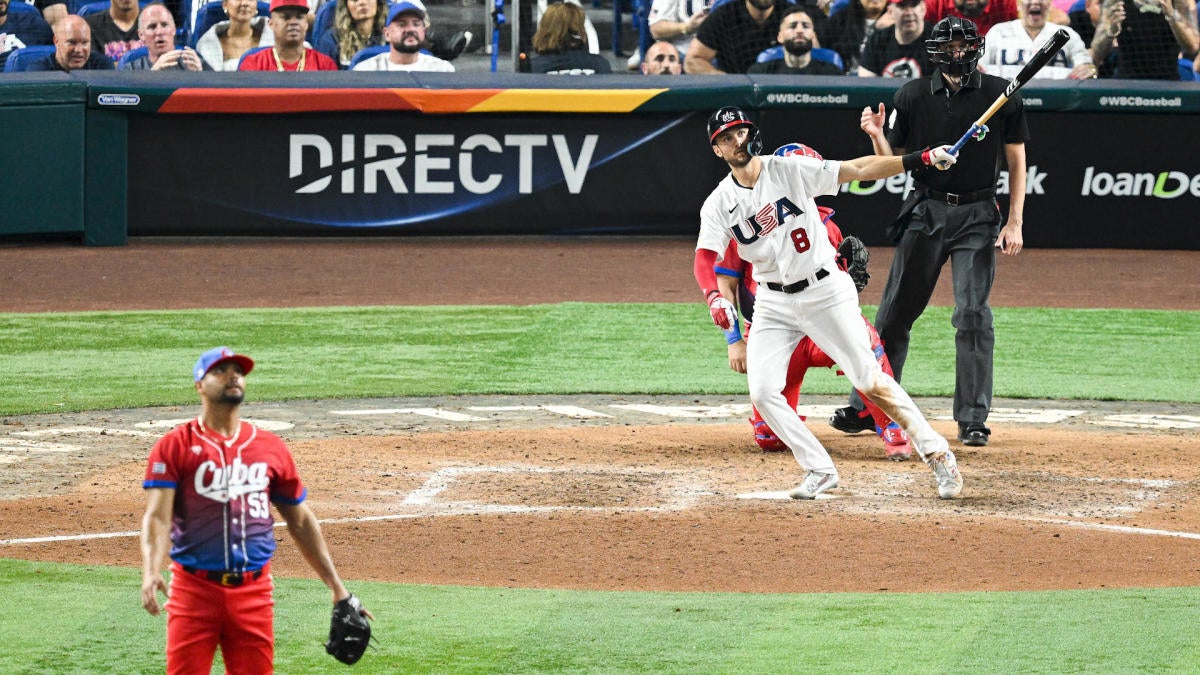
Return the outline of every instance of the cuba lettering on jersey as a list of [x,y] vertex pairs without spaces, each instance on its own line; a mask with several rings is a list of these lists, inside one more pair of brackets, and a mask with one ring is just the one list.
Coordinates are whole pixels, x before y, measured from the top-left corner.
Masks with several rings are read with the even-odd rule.
[[799,156],[780,157],[761,156],[762,171],[753,189],[739,185],[730,174],[723,179],[706,200],[701,210],[701,224],[697,247],[723,254],[731,241],[737,240],[740,257],[753,266],[753,278],[759,283],[772,282],[787,284],[810,277],[823,267],[832,269],[836,252],[829,242],[827,231],[813,197],[836,194],[839,185],[837,178],[840,162]]
[[183,566],[212,570],[253,570],[262,568],[270,559],[275,547],[270,501],[297,504],[304,500],[306,492],[297,472],[292,455],[280,438],[243,421],[235,438],[227,439],[206,428],[198,418],[177,427],[160,439],[151,451],[143,485],[145,489],[170,488],[176,490],[174,499],[171,558]]

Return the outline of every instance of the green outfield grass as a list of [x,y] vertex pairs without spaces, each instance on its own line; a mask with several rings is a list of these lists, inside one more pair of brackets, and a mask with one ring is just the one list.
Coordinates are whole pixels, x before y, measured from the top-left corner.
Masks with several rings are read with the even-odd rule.
[[[1200,589],[1184,588],[1010,593],[900,594],[768,594],[597,592],[352,583],[378,617],[373,626],[380,643],[349,671],[319,647],[328,628],[328,591],[318,581],[277,578],[277,669],[279,673],[518,673],[541,672],[634,673],[1071,673],[1195,672],[1200,659]],[[162,673],[165,620],[149,616],[139,607],[137,570],[0,560],[7,610],[0,614],[0,673]],[[52,618],[56,629],[34,630],[35,617]]]
[[[376,613],[380,646],[350,671],[322,653],[330,603],[325,588],[313,579],[278,579],[278,673],[766,672],[923,673],[1197,672],[1200,650],[1200,588],[1041,593],[875,594],[771,594],[582,592],[527,589],[446,587],[349,582]],[[414,307],[0,315],[3,375],[0,379],[0,414],[197,403],[188,372],[200,351],[226,343],[254,357],[260,366],[250,379],[250,400],[462,394],[744,394],[745,380],[727,369],[724,343],[701,304],[562,304],[516,307]],[[997,308],[996,396],[1200,402],[1194,374],[1200,371],[1200,312],[1064,310]],[[6,608],[0,614],[0,673],[153,673],[163,671],[164,622],[140,610],[138,570],[0,560]],[[953,382],[953,339],[949,308],[931,308],[917,325],[904,383],[914,395],[949,396]],[[805,378],[808,393],[844,393],[845,381],[824,370]]]
[[[224,343],[253,356],[260,365],[250,382],[250,400],[412,396],[451,394],[564,394],[569,393],[658,394],[739,394],[745,391],[745,379],[727,369],[724,341],[701,304],[560,304],[523,306],[349,308],[47,314],[0,314],[0,339],[4,377],[0,379],[0,414],[96,409],[195,403],[188,372],[201,350]],[[1200,312],[1003,308],[995,310],[997,329],[995,393],[998,397],[1200,402],[1194,374],[1200,371]],[[913,348],[903,377],[906,388],[916,396],[950,396],[953,385],[953,335],[949,308],[930,308],[914,329]],[[829,371],[817,371],[805,379],[808,393],[841,393],[847,384]]]

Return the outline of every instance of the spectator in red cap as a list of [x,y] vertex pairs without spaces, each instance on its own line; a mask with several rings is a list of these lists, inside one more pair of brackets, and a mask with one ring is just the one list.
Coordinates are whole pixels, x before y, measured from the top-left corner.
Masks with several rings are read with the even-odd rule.
[[1018,19],[1018,11],[1016,0],[928,0],[926,20],[931,26],[947,16],[954,16],[971,20],[975,24],[979,35],[985,35],[995,24]]
[[269,24],[275,36],[275,46],[249,55],[242,60],[239,71],[285,71],[294,72],[305,71],[338,70],[338,64],[327,56],[305,45],[304,40],[308,25],[306,16],[310,10],[305,0],[271,0]]

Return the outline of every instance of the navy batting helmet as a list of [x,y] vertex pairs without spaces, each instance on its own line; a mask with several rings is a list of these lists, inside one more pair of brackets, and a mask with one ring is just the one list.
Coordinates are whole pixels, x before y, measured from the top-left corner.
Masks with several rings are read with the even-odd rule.
[[707,127],[710,144],[715,144],[718,136],[727,130],[743,126],[750,127],[747,141],[747,149],[751,155],[759,155],[762,150],[762,141],[761,134],[756,124],[739,108],[731,106],[719,108],[709,118]]
[[777,156],[783,157],[796,155],[809,157],[823,161],[823,157],[814,149],[804,144],[792,142],[781,146],[775,150],[773,154]]
[[[937,22],[932,29],[930,38],[925,41],[926,49],[931,61],[939,66],[942,71],[950,75],[965,76],[973,72],[984,51],[985,40],[978,32],[977,28],[972,21],[954,16],[948,16]],[[944,46],[954,41],[960,41],[964,43],[962,55],[958,57],[943,50]]]

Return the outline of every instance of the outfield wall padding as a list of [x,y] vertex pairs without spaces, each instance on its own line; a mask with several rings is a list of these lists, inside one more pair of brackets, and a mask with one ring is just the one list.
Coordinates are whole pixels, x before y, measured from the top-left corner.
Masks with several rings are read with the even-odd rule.
[[[870,143],[857,127],[861,108],[889,102],[899,81],[873,78],[755,76],[648,78],[629,76],[570,78],[506,74],[354,73],[151,73],[81,72],[60,78],[74,87],[60,104],[86,119],[84,154],[43,159],[66,177],[83,165],[85,238],[89,244],[121,243],[126,235],[226,235],[693,234],[701,202],[725,172],[705,141],[705,118],[718,105],[739,105],[755,112],[770,148],[791,141],[805,142],[832,159],[869,154]],[[1033,137],[1027,148],[1030,170],[1025,214],[1027,246],[1046,247],[1200,249],[1194,221],[1200,199],[1200,160],[1191,139],[1200,116],[1200,84],[1098,81],[1032,82],[1023,91]],[[839,223],[871,244],[888,244],[883,227],[894,217],[906,188],[903,176],[888,181],[846,185],[839,196],[822,200],[837,210]],[[999,192],[1004,209],[1008,184],[1002,179]]]

